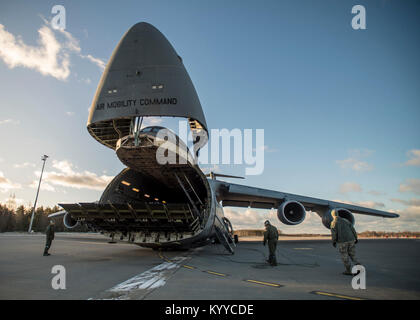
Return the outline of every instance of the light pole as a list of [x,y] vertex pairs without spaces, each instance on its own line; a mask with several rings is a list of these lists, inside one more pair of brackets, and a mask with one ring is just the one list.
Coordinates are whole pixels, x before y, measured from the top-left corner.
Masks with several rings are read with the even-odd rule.
[[41,159],[43,162],[42,170],[41,173],[38,187],[37,191],[34,205],[31,218],[30,225],[28,231],[28,233],[30,233],[32,229],[32,227],[35,211],[38,197],[41,183],[43,173],[45,165],[45,163],[48,157],[47,155],[43,155],[43,156]]

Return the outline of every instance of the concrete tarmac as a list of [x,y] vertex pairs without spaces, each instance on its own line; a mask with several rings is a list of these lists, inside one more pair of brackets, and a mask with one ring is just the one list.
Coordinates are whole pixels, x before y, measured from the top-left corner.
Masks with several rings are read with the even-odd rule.
[[[121,242],[109,244],[107,238],[96,234],[57,234],[50,250],[51,256],[42,256],[46,235],[38,234],[6,233],[0,235],[0,299],[167,299],[171,300],[194,299],[244,299],[248,300],[309,299],[313,300],[336,299],[420,299],[420,278],[418,274],[420,259],[420,240],[404,239],[360,240],[357,246],[357,256],[366,270],[366,289],[354,290],[351,285],[352,277],[341,274],[344,268],[338,252],[328,240],[291,240],[279,242],[277,252],[278,267],[271,267],[265,263],[268,249],[259,242],[239,242],[234,255],[227,254],[221,245],[212,245],[187,251],[168,251],[160,252]],[[65,266],[65,279],[66,289],[53,290],[51,282],[56,275],[51,272],[54,265]]]

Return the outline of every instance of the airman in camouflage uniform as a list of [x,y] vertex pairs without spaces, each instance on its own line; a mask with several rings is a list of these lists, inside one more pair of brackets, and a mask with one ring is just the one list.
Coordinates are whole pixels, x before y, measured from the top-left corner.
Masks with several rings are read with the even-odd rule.
[[269,221],[268,220],[264,222],[266,230],[264,233],[264,243],[263,241],[264,247],[268,241],[269,255],[269,259],[266,261],[268,262],[273,266],[277,266],[276,255],[276,249],[277,245],[278,237],[279,236],[277,228],[271,225]]
[[43,256],[49,256],[50,254],[48,252],[55,234],[54,226],[55,224],[53,220],[50,220],[50,224],[48,226],[46,230],[46,243]]
[[360,264],[356,257],[355,249],[355,245],[358,241],[356,232],[351,222],[339,216],[336,210],[332,210],[331,214],[334,220],[331,223],[331,230],[333,245],[334,247],[338,246],[339,251],[346,270],[342,274],[349,275],[353,275],[351,272],[351,263],[349,257],[356,265]]

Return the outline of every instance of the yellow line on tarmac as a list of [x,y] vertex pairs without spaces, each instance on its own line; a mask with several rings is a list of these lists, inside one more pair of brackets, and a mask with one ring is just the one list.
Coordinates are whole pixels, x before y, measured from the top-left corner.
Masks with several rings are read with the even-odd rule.
[[158,254],[161,259],[166,261],[167,262],[172,262],[172,261],[163,256],[161,252],[158,253],[160,254]]
[[228,275],[220,273],[211,271],[203,271],[210,274],[213,274],[219,276],[225,277]]
[[339,298],[349,300],[366,300],[361,298],[348,296],[338,294],[323,292],[318,291],[314,291],[313,293],[318,295],[322,295],[327,296]]
[[186,265],[183,265],[184,268],[193,269],[197,269],[195,267]]
[[283,285],[278,284],[265,282],[254,280],[246,280],[244,281],[248,282],[264,285],[274,287],[280,287]]

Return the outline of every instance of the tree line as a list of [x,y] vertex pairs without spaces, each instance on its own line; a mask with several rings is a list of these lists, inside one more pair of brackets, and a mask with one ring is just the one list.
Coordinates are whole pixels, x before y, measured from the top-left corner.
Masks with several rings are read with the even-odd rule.
[[[15,209],[9,207],[5,205],[0,204],[0,232],[12,232],[16,231],[23,232],[27,232],[29,227],[33,208],[20,206]],[[48,215],[61,210],[58,206],[48,207],[41,206],[36,209],[32,226],[32,230],[35,232],[45,232],[46,229],[49,223]],[[66,228],[63,223],[63,219],[55,219],[55,231],[58,232],[84,232],[88,231],[87,227],[82,225],[72,229]]]

